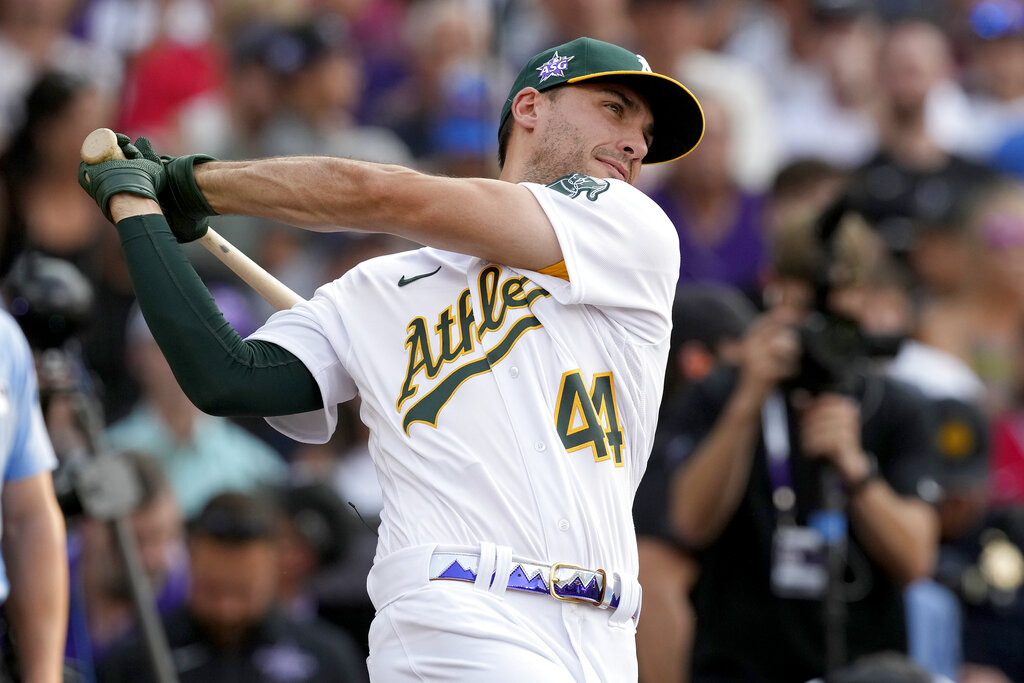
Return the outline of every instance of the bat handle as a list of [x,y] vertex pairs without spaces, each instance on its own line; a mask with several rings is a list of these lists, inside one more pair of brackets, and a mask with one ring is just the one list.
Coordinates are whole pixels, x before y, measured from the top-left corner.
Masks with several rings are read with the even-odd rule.
[[90,165],[112,160],[123,160],[125,157],[117,142],[116,134],[110,128],[98,128],[91,132],[82,143],[80,151],[82,161]]
[[211,228],[208,227],[206,233],[198,240],[200,244],[227,266],[277,310],[286,310],[304,299],[269,273]]

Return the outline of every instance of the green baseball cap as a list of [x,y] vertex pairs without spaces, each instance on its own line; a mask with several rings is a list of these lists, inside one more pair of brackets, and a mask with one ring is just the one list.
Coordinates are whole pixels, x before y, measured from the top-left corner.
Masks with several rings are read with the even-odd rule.
[[680,158],[697,146],[704,132],[704,117],[699,102],[687,88],[672,78],[653,72],[643,57],[621,47],[591,38],[583,37],[544,51],[531,58],[519,73],[511,88],[502,110],[499,128],[511,114],[513,98],[524,88],[531,87],[543,91],[559,86],[587,81],[607,81],[621,83],[635,90],[647,100],[654,116],[654,140],[643,160],[644,164],[662,163]]

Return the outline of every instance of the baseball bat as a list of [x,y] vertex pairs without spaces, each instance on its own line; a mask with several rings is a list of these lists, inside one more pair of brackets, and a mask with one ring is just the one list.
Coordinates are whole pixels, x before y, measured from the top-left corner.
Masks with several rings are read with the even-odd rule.
[[[208,226],[205,235],[198,240],[204,247],[229,268],[277,310],[287,310],[303,299]],[[115,133],[107,128],[100,128],[95,130],[86,137],[81,146],[81,159],[88,164],[94,164],[109,160],[124,159],[124,154],[118,145]]]

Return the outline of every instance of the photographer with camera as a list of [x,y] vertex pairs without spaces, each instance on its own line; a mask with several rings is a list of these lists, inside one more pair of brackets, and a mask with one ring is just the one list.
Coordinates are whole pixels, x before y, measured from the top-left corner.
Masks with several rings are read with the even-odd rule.
[[691,595],[698,621],[692,658],[693,682],[791,682],[810,680],[868,653],[907,649],[902,587],[931,573],[937,546],[937,516],[927,500],[937,488],[929,473],[933,461],[928,404],[914,389],[874,372],[855,325],[863,299],[858,288],[875,255],[869,227],[835,217],[824,239],[821,221],[780,232],[774,249],[774,283],[765,291],[769,309],[748,329],[739,366],[723,367],[692,388],[667,424],[690,449],[671,482],[669,514],[677,534],[698,551],[701,573]]

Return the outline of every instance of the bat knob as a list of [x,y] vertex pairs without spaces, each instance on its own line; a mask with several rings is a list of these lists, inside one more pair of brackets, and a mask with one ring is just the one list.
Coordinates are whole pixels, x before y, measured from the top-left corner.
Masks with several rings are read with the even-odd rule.
[[106,161],[125,158],[123,153],[118,144],[116,135],[110,128],[98,128],[90,133],[83,142],[80,151],[82,160],[88,164],[94,164]]

